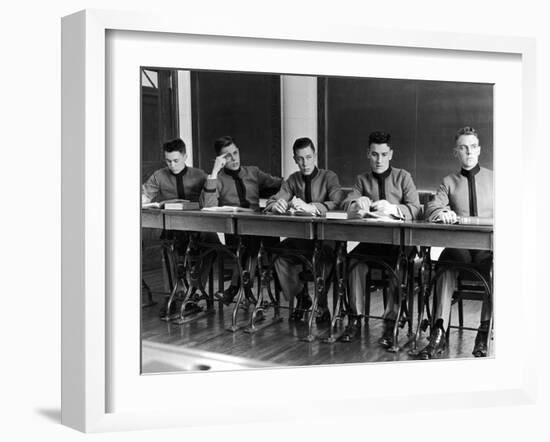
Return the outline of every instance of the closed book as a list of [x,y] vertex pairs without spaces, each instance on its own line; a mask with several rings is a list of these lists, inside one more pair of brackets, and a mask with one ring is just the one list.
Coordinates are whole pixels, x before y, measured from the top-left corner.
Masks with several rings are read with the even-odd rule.
[[327,219],[347,219],[348,217],[346,212],[344,211],[327,211],[325,216],[326,216]]
[[166,210],[198,210],[199,208],[199,203],[197,202],[183,201],[175,201],[173,202],[164,202],[163,208]]

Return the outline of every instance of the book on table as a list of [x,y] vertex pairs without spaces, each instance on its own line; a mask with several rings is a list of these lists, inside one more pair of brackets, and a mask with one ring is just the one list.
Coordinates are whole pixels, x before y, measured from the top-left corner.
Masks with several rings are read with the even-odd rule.
[[362,209],[348,214],[348,219],[363,219],[368,221],[383,222],[399,223],[404,221],[403,219],[393,215],[389,215],[381,214],[376,211],[373,211]]
[[325,215],[326,218],[329,219],[348,219],[348,217],[347,212],[343,211],[327,211]]
[[199,210],[199,202],[192,202],[188,200],[182,199],[170,199],[159,202],[155,202],[147,203],[142,204],[142,208],[155,208],[167,210]]
[[253,212],[256,210],[249,208],[244,208],[236,206],[229,206],[225,205],[227,206],[215,206],[202,208],[202,211],[215,212]]

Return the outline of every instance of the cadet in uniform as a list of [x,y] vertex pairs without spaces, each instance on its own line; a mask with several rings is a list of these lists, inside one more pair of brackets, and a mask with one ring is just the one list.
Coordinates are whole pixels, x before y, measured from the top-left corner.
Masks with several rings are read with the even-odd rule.
[[[154,172],[142,186],[142,203],[160,202],[172,199],[183,199],[195,202],[199,201],[200,195],[206,179],[206,173],[200,169],[186,166],[187,155],[185,143],[179,137],[163,144],[165,167]],[[179,258],[184,257],[191,235],[198,235],[192,232],[176,231],[163,231],[161,239],[169,241],[175,241],[175,249]],[[210,253],[201,264],[201,279],[203,286],[206,282],[214,256]],[[202,242],[219,243],[217,235],[213,233],[201,233],[197,239]]]
[[[317,168],[316,163],[315,146],[311,139],[303,137],[296,140],[293,146],[294,159],[300,170],[290,175],[288,179],[284,181],[279,192],[270,198],[266,206],[266,211],[277,213],[286,213],[290,208],[314,215],[324,215],[327,211],[338,208],[344,196],[336,174],[329,170]],[[286,298],[297,296],[297,307],[291,319],[300,320],[303,316],[303,311],[312,305],[311,299],[305,289],[304,282],[300,280],[301,265],[292,257],[280,256],[275,262],[275,266],[283,292]],[[286,239],[280,246],[289,249],[297,249],[307,251],[310,258],[313,251],[314,244],[312,240]],[[323,248],[323,263],[328,274],[332,260],[331,244],[325,244]],[[320,299],[317,321],[321,322],[329,318],[326,299]]]
[[[404,220],[413,220],[417,218],[421,209],[418,194],[412,178],[409,172],[391,166],[393,152],[390,133],[374,132],[369,135],[367,154],[370,165],[370,171],[357,176],[353,188],[344,201],[343,207],[348,213],[349,217],[353,217],[360,210]],[[355,265],[350,273],[350,291],[349,295],[350,307],[352,313],[347,327],[340,339],[343,342],[351,342],[359,334],[361,326],[361,315],[364,315],[365,277],[369,267],[364,263],[352,260],[349,266]],[[390,277],[389,284],[389,290],[390,294],[384,314],[384,331],[379,343],[386,348],[393,347],[393,330],[397,318],[398,306],[396,302],[397,289],[394,280]],[[378,256],[392,267],[396,266],[400,247],[392,245],[369,243],[361,243],[351,252],[365,255]]]
[[[260,192],[267,190],[277,191],[281,185],[282,179],[262,171],[256,166],[241,166],[239,150],[234,139],[230,136],[224,136],[217,139],[214,144],[215,151],[217,156],[211,173],[207,178],[200,199],[202,207],[233,206],[245,208],[258,209],[259,205]],[[243,266],[248,266],[252,276],[254,274],[261,237],[244,235],[242,241],[245,247],[245,252],[243,256]],[[225,290],[221,300],[228,306],[239,291],[239,274],[234,270],[230,287]],[[226,245],[237,245],[237,238],[232,235],[226,235]],[[278,239],[271,238],[267,241],[268,245],[278,241]]]
[[[493,218],[493,172],[479,165],[478,161],[481,150],[478,133],[471,127],[465,127],[458,130],[455,137],[454,155],[458,160],[462,170],[445,177],[432,200],[426,204],[426,219],[431,222],[456,223],[459,217],[468,216],[487,218]],[[432,330],[429,344],[418,354],[421,359],[437,358],[446,348],[445,328],[448,324],[453,293],[456,287],[458,271],[447,271],[439,279],[436,285],[437,307],[434,313],[435,325]],[[493,256],[491,251],[445,248],[438,261],[479,264],[490,285],[489,274]],[[487,343],[491,310],[487,302],[483,303],[481,314],[481,319],[473,351],[474,357],[485,357],[487,353]]]

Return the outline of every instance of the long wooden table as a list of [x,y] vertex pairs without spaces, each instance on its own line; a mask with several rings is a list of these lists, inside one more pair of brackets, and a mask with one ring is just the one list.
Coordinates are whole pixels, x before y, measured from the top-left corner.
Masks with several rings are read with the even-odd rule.
[[168,230],[178,230],[225,233],[243,235],[277,236],[310,239],[383,243],[406,246],[428,246],[491,250],[493,249],[493,225],[459,225],[437,224],[424,221],[410,221],[391,223],[364,220],[330,219],[315,217],[295,216],[240,212],[212,212],[196,210],[184,211],[170,211],[155,209],[142,209],[142,228],[164,228]]
[[[176,230],[224,233],[238,235],[253,235],[277,237],[287,237],[313,240],[319,242],[329,240],[341,242],[352,241],[399,245],[402,249],[408,246],[441,247],[493,250],[493,226],[485,225],[458,225],[436,224],[423,221],[393,222],[385,222],[365,220],[329,219],[318,217],[296,216],[243,212],[213,212],[196,210],[184,211],[170,211],[154,209],[142,209],[142,228],[164,228],[168,230]],[[308,341],[314,339],[311,331],[312,325],[310,320]],[[252,321],[252,331],[256,330]],[[334,341],[331,331],[330,339]]]

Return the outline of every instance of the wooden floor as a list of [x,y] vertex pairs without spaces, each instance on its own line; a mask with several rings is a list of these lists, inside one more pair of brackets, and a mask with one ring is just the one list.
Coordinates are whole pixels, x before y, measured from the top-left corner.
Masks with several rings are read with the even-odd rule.
[[[148,271],[143,274],[144,279],[153,292],[153,297],[157,304],[151,307],[142,308],[142,326],[143,352],[155,345],[183,354],[202,355],[227,355],[242,363],[242,368],[259,364],[292,366],[413,360],[407,353],[410,348],[406,329],[400,329],[399,342],[401,349],[398,353],[390,353],[376,343],[382,332],[382,320],[370,319],[369,327],[362,327],[362,338],[350,343],[341,343],[327,344],[318,339],[310,343],[299,340],[307,334],[306,322],[288,322],[288,309],[280,309],[284,320],[254,334],[248,334],[241,330],[234,333],[225,330],[231,323],[232,306],[220,309],[217,302],[215,314],[192,323],[183,325],[162,322],[159,318],[159,310],[164,302],[162,276],[160,271]],[[452,329],[447,350],[442,358],[471,358],[476,331]],[[478,327],[480,303],[465,301],[464,310],[465,326]],[[156,355],[157,359],[155,364],[142,367],[143,373],[169,371],[174,371],[177,364],[162,364],[163,357]],[[380,316],[382,303],[381,294],[373,294],[371,314]],[[327,333],[328,324],[314,328],[317,334]],[[248,317],[242,312],[239,318],[239,323],[245,325]],[[423,346],[428,342],[424,334],[418,346]],[[457,323],[456,308],[453,308],[453,322]],[[267,319],[273,318],[273,310],[268,310]],[[178,356],[172,355],[172,360]]]

